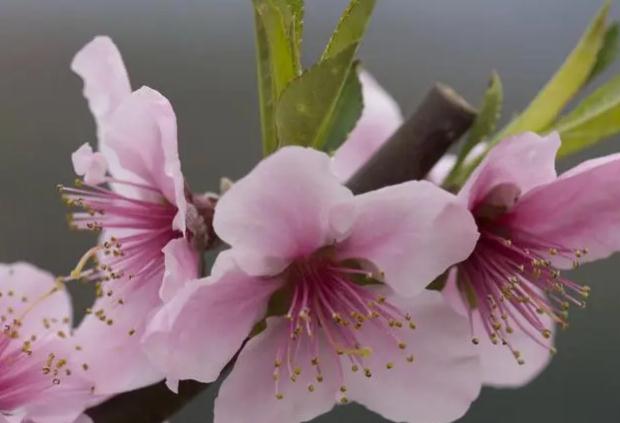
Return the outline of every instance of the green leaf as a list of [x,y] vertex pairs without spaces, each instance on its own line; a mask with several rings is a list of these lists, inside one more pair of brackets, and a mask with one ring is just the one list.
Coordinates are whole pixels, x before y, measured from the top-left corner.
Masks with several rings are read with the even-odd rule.
[[324,151],[333,152],[343,143],[354,128],[362,113],[363,109],[363,98],[362,87],[358,75],[358,63],[354,63],[353,68],[344,84],[341,94],[334,110],[334,116],[333,123],[326,138],[325,144],[322,148]]
[[501,114],[503,99],[503,88],[501,80],[497,73],[493,72],[487,89],[484,96],[483,103],[469,132],[468,137],[461,150],[457,159],[457,164],[462,163],[473,148],[479,143],[488,137],[495,129]]
[[301,45],[303,33],[303,27],[304,5],[303,0],[270,0],[282,16],[287,35],[291,44],[291,49],[299,72],[301,69]]
[[376,3],[376,0],[352,0],[344,12],[323,53],[321,59],[323,61],[336,55],[346,48],[353,44],[359,44],[364,34]]
[[606,32],[603,44],[598,54],[597,59],[588,79],[588,83],[605,71],[615,60],[617,57],[620,44],[619,34],[620,26],[617,21],[609,26]]
[[280,95],[289,82],[299,74],[299,58],[297,45],[301,42],[291,37],[301,31],[300,27],[302,7],[296,4],[302,2],[298,0],[253,0],[255,13],[257,64],[259,103],[263,143],[263,151],[265,155],[275,151],[278,145],[277,135],[274,116],[275,112],[275,105]]
[[474,147],[485,139],[494,131],[501,114],[503,99],[503,86],[499,76],[496,72],[492,72],[488,87],[485,93],[482,105],[471,128],[467,139],[461,148],[454,166],[444,181],[444,186],[449,187],[454,186],[457,181],[461,179],[463,174],[469,172],[469,168],[479,162],[479,158],[475,158],[466,163],[469,154]]
[[563,156],[577,152],[603,139],[620,132],[620,75],[617,75],[586,98],[570,113],[558,121],[553,129],[559,132],[563,142],[558,155]]
[[577,45],[554,76],[532,101],[525,111],[509,124],[496,138],[502,139],[508,136],[527,131],[538,131],[543,130],[552,124],[564,107],[583,86],[588,79],[596,62],[606,34],[606,22],[611,2],[607,0],[601,8],[579,41]]
[[321,150],[333,134],[341,113],[342,102],[340,97],[345,97],[345,86],[350,86],[349,74],[353,72],[353,61],[358,45],[352,44],[336,55],[317,64],[303,73],[300,77],[291,82],[280,98],[276,110],[276,124],[280,145],[295,145],[310,146]]

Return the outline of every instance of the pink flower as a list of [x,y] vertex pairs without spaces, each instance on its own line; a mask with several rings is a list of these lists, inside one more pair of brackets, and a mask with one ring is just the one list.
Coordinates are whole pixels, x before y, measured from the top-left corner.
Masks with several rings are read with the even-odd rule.
[[456,267],[457,275],[452,274],[445,291],[447,299],[470,318],[475,343],[479,345],[485,383],[498,386],[518,386],[529,382],[546,366],[553,351],[554,326],[567,326],[567,310],[572,306],[583,307],[590,289],[566,278],[560,271],[583,262],[606,257],[620,249],[620,215],[617,211],[620,200],[620,188],[612,182],[620,178],[620,155],[614,155],[585,162],[558,177],[555,170],[555,156],[561,141],[556,133],[542,138],[530,132],[505,140],[494,148],[471,176],[458,195],[474,214],[481,236],[472,255]]
[[53,276],[26,263],[17,263],[12,265],[0,264],[0,319],[2,323],[0,334],[0,422],[19,423],[62,423],[73,422],[87,405],[95,399],[91,394],[92,383],[85,378],[86,374],[81,365],[74,360],[74,344],[71,338],[71,307],[69,297],[62,286],[57,284]]
[[359,75],[362,91],[364,106],[362,114],[355,127],[346,140],[334,154],[333,163],[333,171],[342,180],[347,180],[366,163],[369,158],[373,155],[402,123],[403,119],[401,111],[397,103],[378,83],[367,71],[362,70]]
[[[162,376],[147,363],[139,348],[139,338],[148,316],[178,289],[187,276],[196,277],[198,256],[191,245],[207,234],[196,234],[187,227],[187,216],[196,209],[186,189],[178,155],[176,120],[174,112],[168,100],[156,91],[146,87],[131,91],[128,77],[119,52],[108,37],[97,37],[78,53],[72,63],[72,68],[84,81],[84,94],[97,123],[98,153],[88,145],[82,145],[72,156],[75,172],[84,178],[73,188],[61,187],[62,194],[69,205],[81,209],[72,214],[71,223],[75,228],[102,232],[101,242],[83,257],[71,276],[97,282],[99,299],[78,330],[78,336],[84,340],[84,351],[91,363],[91,371],[101,382],[97,387],[100,394],[135,388],[158,380]],[[122,360],[109,359],[122,356]]]
[[[255,335],[244,347],[230,376],[224,381],[215,406],[215,422],[300,422],[328,411],[337,403],[356,401],[395,421],[448,422],[461,416],[478,394],[480,382],[475,350],[462,331],[467,331],[466,321],[447,307],[439,294],[425,290],[426,285],[453,263],[468,257],[478,236],[470,213],[458,205],[455,197],[427,182],[410,182],[355,196],[330,172],[330,158],[321,152],[297,147],[286,147],[264,160],[247,176],[235,184],[217,203],[214,222],[217,234],[232,247],[219,255],[210,277],[188,283],[152,320],[144,340],[151,359],[166,369],[171,387],[180,379],[214,380],[254,328]],[[255,325],[263,320],[267,309],[270,315],[264,324]]]

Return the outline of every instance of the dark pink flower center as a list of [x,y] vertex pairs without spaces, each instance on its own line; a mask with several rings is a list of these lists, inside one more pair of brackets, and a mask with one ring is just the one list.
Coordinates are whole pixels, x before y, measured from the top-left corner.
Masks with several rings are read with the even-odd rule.
[[[89,185],[77,180],[75,188],[59,187],[64,199],[69,206],[83,209],[71,214],[70,224],[78,230],[88,230],[98,232],[104,230],[107,237],[102,243],[85,255],[74,275],[90,280],[107,281],[125,278],[147,281],[164,270],[164,262],[162,249],[169,241],[183,235],[171,226],[178,209],[165,200],[159,190],[150,186],[109,179],[112,183],[128,186],[140,192],[140,198],[136,198],[99,186]],[[95,257],[98,265],[87,271],[81,271],[87,260]]]
[[[41,340],[33,335],[24,340],[20,331],[22,322],[15,316],[11,321],[2,314],[3,328],[0,332],[0,415],[4,412],[10,412],[28,403],[42,395],[53,386],[60,385],[62,380],[72,374],[66,359],[59,357],[52,353],[46,357],[34,353],[37,343],[46,342],[46,340]],[[56,334],[50,332],[49,337],[57,336],[66,337],[66,333],[60,331]],[[47,322],[51,329],[53,322]]]
[[[285,317],[288,321],[288,334],[277,350],[274,364],[275,396],[280,399],[284,397],[278,386],[281,377],[288,377],[295,383],[305,368],[314,373],[306,388],[311,392],[315,389],[314,383],[322,383],[324,376],[321,365],[321,354],[328,353],[319,346],[321,342],[329,344],[331,352],[336,355],[338,370],[336,375],[328,375],[339,379],[342,404],[347,402],[341,355],[349,359],[351,372],[362,371],[366,377],[372,377],[372,370],[367,363],[367,359],[373,352],[373,345],[362,345],[359,334],[368,325],[373,325],[385,335],[384,339],[377,339],[377,343],[392,342],[395,349],[401,351],[406,362],[413,362],[413,355],[407,353],[407,346],[400,336],[400,330],[410,330],[415,328],[412,318],[365,284],[373,281],[372,274],[353,264],[335,262],[328,258],[318,254],[309,258],[298,260],[287,269],[286,276],[292,291],[292,299]],[[388,361],[385,366],[390,370],[395,364]]]
[[[572,304],[584,308],[590,289],[565,278],[553,264],[553,260],[567,260],[577,267],[580,257],[588,253],[585,248],[578,249],[570,248],[519,229],[504,225],[500,217],[492,220],[478,218],[480,239],[472,255],[458,266],[460,287],[469,302],[480,314],[485,334],[493,343],[507,346],[520,364],[526,359],[511,341],[510,335],[516,330],[522,331],[537,343],[555,353],[548,340],[552,334],[552,329],[540,317],[545,315],[562,328],[567,327],[568,310]],[[474,344],[479,342],[473,333]]]

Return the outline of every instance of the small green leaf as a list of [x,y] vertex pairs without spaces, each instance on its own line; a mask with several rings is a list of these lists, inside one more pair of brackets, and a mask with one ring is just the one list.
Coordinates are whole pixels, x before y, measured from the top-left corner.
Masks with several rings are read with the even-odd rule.
[[311,146],[320,149],[324,147],[338,120],[342,96],[350,74],[353,70],[353,61],[358,45],[354,43],[335,56],[319,63],[306,71],[298,78],[291,82],[281,96],[276,108],[276,124],[280,145],[294,145]]
[[329,152],[335,151],[347,138],[350,133],[354,128],[362,113],[363,109],[363,100],[362,87],[359,79],[357,70],[358,64],[354,63],[353,69],[349,74],[335,108],[334,113],[333,124],[328,133],[325,144],[322,149]]
[[255,12],[258,87],[264,155],[274,152],[278,145],[274,116],[276,102],[282,92],[289,82],[299,74],[299,58],[295,46],[297,42],[291,38],[291,34],[296,33],[295,24],[300,9],[294,9],[288,6],[294,3],[294,0],[253,0]]
[[344,12],[323,53],[321,59],[323,61],[334,56],[352,44],[359,44],[364,34],[376,3],[376,0],[352,0]]
[[620,25],[615,21],[607,30],[605,36],[602,46],[598,54],[596,62],[590,74],[588,81],[589,82],[605,71],[615,60],[617,57],[620,44],[620,37],[619,39],[620,31]]
[[599,88],[584,100],[572,111],[557,122],[553,129],[559,132],[562,140],[562,144],[558,156],[564,156],[577,152],[603,139],[620,132],[620,75],[618,75]]
[[272,4],[279,12],[282,15],[284,26],[291,44],[291,50],[293,53],[295,61],[299,70],[301,70],[301,45],[303,33],[303,27],[304,5],[303,0],[270,0]]
[[606,0],[576,46],[556,73],[525,110],[502,131],[497,135],[496,139],[502,139],[508,136],[527,131],[538,131],[543,130],[552,124],[564,107],[583,86],[588,79],[596,62],[606,34],[606,21],[610,6],[610,1]]
[[493,72],[487,89],[485,93],[483,103],[469,133],[468,137],[461,150],[457,159],[457,164],[463,162],[471,150],[479,143],[488,137],[495,129],[501,114],[503,99],[503,88],[501,80],[497,73]]
[[444,182],[445,187],[452,187],[465,171],[467,173],[470,166],[479,161],[475,159],[470,163],[465,164],[466,159],[473,148],[488,137],[494,131],[501,114],[503,99],[503,86],[499,75],[495,72],[493,72],[487,89],[485,93],[482,105],[471,128],[467,139],[461,148],[454,166]]

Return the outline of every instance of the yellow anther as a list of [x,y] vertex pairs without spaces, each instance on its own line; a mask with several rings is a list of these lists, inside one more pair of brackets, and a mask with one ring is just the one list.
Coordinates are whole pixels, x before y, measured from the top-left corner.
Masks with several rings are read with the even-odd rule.
[[360,347],[362,348],[336,350],[336,352],[340,355],[344,354],[358,356],[364,358],[371,356],[373,352],[371,348],[369,347]]

